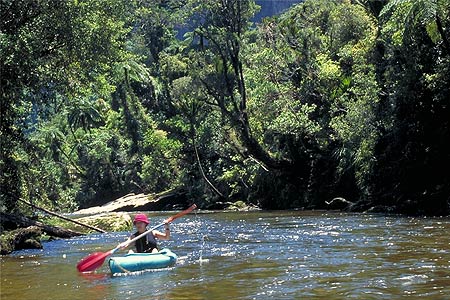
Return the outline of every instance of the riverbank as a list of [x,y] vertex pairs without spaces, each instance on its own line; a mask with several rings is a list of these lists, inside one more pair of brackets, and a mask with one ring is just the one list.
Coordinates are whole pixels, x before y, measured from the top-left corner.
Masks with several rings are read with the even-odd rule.
[[[29,218],[19,215],[5,215],[2,219],[0,238],[0,251],[1,255],[5,255],[17,250],[26,249],[40,249],[44,247],[42,242],[58,238],[67,238],[78,235],[89,234],[100,230],[106,232],[111,232],[126,231],[132,228],[131,212],[144,211],[179,210],[187,207],[187,202],[178,203],[180,192],[172,190],[155,195],[139,194],[128,194],[115,200],[109,202],[103,205],[82,209],[74,212],[67,216],[38,215],[33,218]],[[241,200],[234,202],[218,202],[206,207],[211,210],[238,211],[248,211],[261,210],[256,206],[247,204]],[[6,218],[11,220],[5,223]]]
[[[155,194],[148,194],[142,193],[138,194],[132,193],[123,196],[99,206],[95,206],[78,210],[72,213],[73,216],[82,215],[91,215],[103,213],[120,212],[149,211],[162,211],[179,210],[189,206],[191,201],[186,196],[186,192],[182,189],[174,189]],[[249,204],[239,200],[232,202],[229,201],[200,205],[201,209],[216,210],[224,210],[243,211],[256,210],[260,209],[257,205]]]
[[[42,241],[57,238],[63,238],[96,232],[109,232],[126,231],[132,229],[132,213],[140,211],[157,211],[180,210],[190,205],[185,190],[175,189],[156,194],[138,194],[130,193],[102,205],[81,209],[65,216],[50,216],[49,214],[39,215],[35,221],[17,222],[19,217],[11,216],[16,224],[5,224],[3,218],[0,239],[0,251],[2,255],[11,253],[16,250],[43,247]],[[337,210],[349,212],[376,213],[397,213],[397,208],[388,206],[373,206],[362,201],[351,202],[341,197],[337,197],[329,201],[325,201],[328,210]],[[260,207],[240,201],[226,202],[203,203],[199,205],[201,209],[231,211],[250,211],[261,210]],[[58,234],[58,230],[62,231],[66,230],[68,234],[64,235]],[[309,210],[314,208],[296,208],[300,210]]]
[[0,255],[8,254],[16,250],[27,249],[38,249],[42,248],[41,240],[46,236],[53,238],[68,238],[83,235],[83,233],[74,230],[59,226],[51,225],[36,216],[30,217],[17,213],[13,214],[1,212],[0,215],[1,224],[0,229]]
[[[19,215],[9,215],[3,214],[0,235],[0,254],[5,255],[17,250],[28,249],[43,249],[45,241],[61,238],[69,238],[81,235],[97,232],[91,228],[52,216],[47,216],[41,215],[32,219]],[[133,227],[131,217],[127,212],[110,212],[75,218],[72,219],[74,220],[105,232],[126,231]],[[19,222],[11,222],[4,219],[8,218],[14,221],[21,218],[33,221]]]

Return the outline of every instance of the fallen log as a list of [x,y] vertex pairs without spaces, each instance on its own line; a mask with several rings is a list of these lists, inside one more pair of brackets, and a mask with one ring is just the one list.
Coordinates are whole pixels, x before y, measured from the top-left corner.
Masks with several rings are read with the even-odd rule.
[[145,194],[137,194],[131,193],[109,202],[102,205],[83,209],[72,213],[72,215],[88,215],[112,212],[150,211],[169,210],[180,209],[190,203],[187,196],[187,191],[181,188],[173,189],[156,194],[149,195]]
[[32,207],[40,210],[45,212],[46,213],[57,217],[67,221],[72,222],[79,225],[98,232],[102,233],[106,233],[107,231],[104,230],[97,227],[80,222],[61,215],[53,212],[44,208],[38,206],[22,199],[17,199],[20,201]]
[[345,199],[341,197],[337,197],[335,198],[334,198],[330,201],[325,201],[325,205],[326,203],[330,209],[334,209],[345,210],[350,208],[354,203]]
[[64,238],[68,238],[83,235],[83,233],[55,226],[47,225],[43,223],[26,217],[21,215],[14,215],[1,212],[0,215],[0,219],[2,224],[12,223],[18,227],[23,227],[36,226],[42,229],[42,231],[51,236],[55,237]]

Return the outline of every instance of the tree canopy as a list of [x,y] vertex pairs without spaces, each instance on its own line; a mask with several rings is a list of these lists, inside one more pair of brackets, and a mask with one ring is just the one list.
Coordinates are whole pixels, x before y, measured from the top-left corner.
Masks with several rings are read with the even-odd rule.
[[[225,199],[242,200],[268,209],[327,208],[326,202],[338,196],[352,201],[356,210],[376,209],[411,214],[445,215],[450,213],[450,147],[449,107],[450,71],[450,1],[305,0],[280,15],[253,22],[253,17],[260,8],[251,0],[131,0],[88,0],[66,1],[44,0],[1,1],[0,63],[1,77],[1,210],[22,210],[18,197],[61,211],[68,211],[107,201],[130,192],[158,192],[173,188],[184,188],[188,197],[207,207]],[[186,33],[180,38],[179,29]]]

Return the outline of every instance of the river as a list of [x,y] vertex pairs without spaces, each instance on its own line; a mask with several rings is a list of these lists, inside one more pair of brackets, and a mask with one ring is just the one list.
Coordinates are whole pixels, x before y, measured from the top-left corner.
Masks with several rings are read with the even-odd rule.
[[[169,248],[178,255],[179,259],[175,267],[158,271],[150,271],[124,276],[110,276],[105,263],[96,273],[88,275],[78,273],[75,266],[80,259],[95,251],[107,251],[126,239],[131,232],[120,232],[105,234],[97,234],[65,240],[46,242],[43,250],[23,250],[1,258],[1,300],[29,299],[45,300],[50,299],[66,300],[75,299],[91,300],[96,299],[402,299],[450,299],[450,218],[414,218],[366,214],[353,214],[330,212],[277,211],[273,212],[216,212],[192,214],[177,220],[172,225],[172,240],[160,242],[160,246]],[[158,223],[169,214],[161,213],[149,213],[153,224]]]

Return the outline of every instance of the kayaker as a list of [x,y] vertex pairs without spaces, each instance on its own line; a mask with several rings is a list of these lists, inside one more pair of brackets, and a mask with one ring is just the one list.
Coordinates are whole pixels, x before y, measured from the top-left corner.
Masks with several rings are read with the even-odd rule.
[[[170,230],[169,225],[167,222],[165,225],[165,232],[163,233],[155,229],[145,236],[139,239],[133,243],[121,248],[124,249],[133,244],[135,245],[135,249],[137,253],[151,253],[158,252],[157,242],[156,239],[165,240],[170,240]],[[130,236],[128,240],[130,240],[143,233],[147,230],[147,226],[150,222],[145,214],[137,214],[134,218],[133,223],[138,231]],[[133,251],[131,250],[128,252],[133,253]]]

